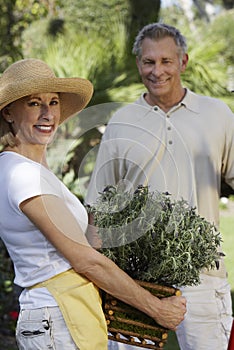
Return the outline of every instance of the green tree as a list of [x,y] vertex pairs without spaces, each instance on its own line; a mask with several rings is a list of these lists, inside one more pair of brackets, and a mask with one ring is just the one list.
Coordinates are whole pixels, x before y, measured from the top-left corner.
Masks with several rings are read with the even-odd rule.
[[48,14],[48,5],[47,1],[29,0],[0,0],[1,13],[0,22],[0,39],[3,44],[1,45],[0,50],[0,70],[4,70],[8,65],[18,59],[22,58],[23,56],[21,44],[21,37],[24,30],[35,20],[39,18]]
[[157,22],[160,8],[161,4],[161,0],[139,0],[137,1],[133,0],[129,0],[130,8],[129,14],[129,18],[127,30],[128,34],[127,41],[127,46],[126,50],[128,54],[131,58],[131,53],[134,40],[137,34],[142,27],[152,22]]

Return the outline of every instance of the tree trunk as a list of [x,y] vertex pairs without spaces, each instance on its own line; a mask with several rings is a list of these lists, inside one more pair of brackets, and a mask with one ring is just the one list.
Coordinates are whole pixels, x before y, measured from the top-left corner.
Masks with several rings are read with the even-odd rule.
[[153,22],[157,22],[161,4],[161,0],[129,0],[130,8],[128,34],[127,51],[129,55],[131,55],[133,43],[136,36],[140,29],[144,26],[148,24]]
[[223,4],[225,8],[225,9],[229,10],[234,8],[234,0],[223,0]]

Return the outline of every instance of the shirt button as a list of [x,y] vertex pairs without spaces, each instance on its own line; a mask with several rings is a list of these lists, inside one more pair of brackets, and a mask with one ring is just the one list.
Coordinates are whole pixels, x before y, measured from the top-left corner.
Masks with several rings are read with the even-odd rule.
[[170,140],[169,143],[170,144],[172,144],[174,142]]
[[154,110],[157,111],[158,109],[157,105],[155,108],[154,106]]
[[169,126],[166,128],[169,130],[171,130],[171,127]]

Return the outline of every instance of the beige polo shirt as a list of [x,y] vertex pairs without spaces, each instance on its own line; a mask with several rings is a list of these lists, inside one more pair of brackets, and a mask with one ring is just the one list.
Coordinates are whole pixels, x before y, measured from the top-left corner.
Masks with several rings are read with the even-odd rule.
[[120,109],[115,113],[109,122],[101,142],[95,166],[87,193],[86,202],[92,204],[96,200],[99,191],[103,190],[108,185],[124,182],[128,189],[134,189],[139,185],[149,185],[149,190],[168,191],[174,199],[184,198],[191,206],[196,207],[199,214],[218,226],[219,222],[219,199],[222,174],[227,182],[234,189],[234,115],[227,105],[217,99],[199,95],[187,90],[185,97],[179,104],[166,113],[157,106],[150,106],[145,100],[143,95],[135,102]]

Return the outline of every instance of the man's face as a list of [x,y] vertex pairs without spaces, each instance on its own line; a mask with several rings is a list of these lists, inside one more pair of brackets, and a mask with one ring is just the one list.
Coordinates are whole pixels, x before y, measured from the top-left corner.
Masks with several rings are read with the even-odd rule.
[[155,100],[159,99],[160,100],[166,98],[168,101],[171,97],[173,99],[175,94],[181,90],[181,80],[180,75],[185,70],[188,60],[188,55],[184,53],[183,57],[180,57],[178,49],[174,41],[171,37],[166,37],[157,41],[147,38],[145,38],[142,43],[142,54],[140,58],[137,58],[137,66],[143,82],[149,92],[151,99]]

